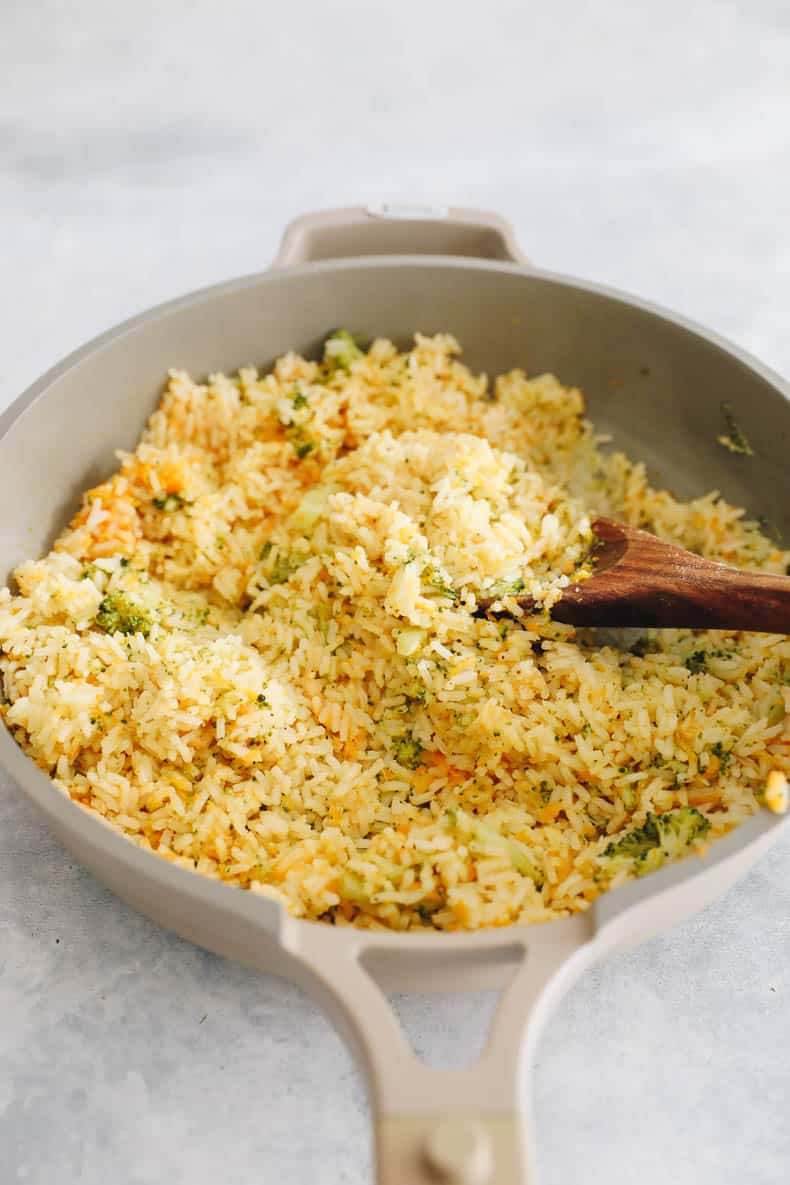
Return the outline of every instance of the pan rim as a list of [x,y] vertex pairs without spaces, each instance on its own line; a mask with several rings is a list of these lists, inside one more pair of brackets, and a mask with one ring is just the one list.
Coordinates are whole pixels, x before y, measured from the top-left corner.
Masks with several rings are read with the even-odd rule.
[[261,285],[267,287],[291,278],[347,272],[351,270],[371,271],[384,268],[395,271],[405,269],[467,271],[520,276],[575,290],[631,307],[707,342],[761,377],[790,403],[790,382],[752,353],[711,328],[668,307],[619,288],[566,273],[503,261],[439,255],[384,255],[334,259],[254,272],[195,289],[147,308],[101,332],[60,359],[24,390],[0,414],[0,442],[4,439],[17,419],[55,382],[90,356],[110,347],[117,341],[150,323],[214,299]]

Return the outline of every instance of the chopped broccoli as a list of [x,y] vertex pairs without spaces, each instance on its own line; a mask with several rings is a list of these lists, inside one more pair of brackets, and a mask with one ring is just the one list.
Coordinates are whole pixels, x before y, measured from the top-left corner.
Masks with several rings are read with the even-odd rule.
[[269,585],[275,585],[285,583],[294,571],[300,566],[300,562],[293,557],[286,554],[281,554],[276,559],[268,576]]
[[80,578],[82,580],[89,579],[93,580],[99,571],[97,565],[89,563],[82,570]]
[[335,487],[319,484],[308,490],[297,507],[288,519],[288,528],[308,534],[319,520],[329,510],[329,498]]
[[712,747],[711,752],[719,759],[721,771],[725,772],[732,758],[732,753],[724,749],[722,742],[716,742]]
[[513,838],[507,838],[507,848],[513,868],[522,876],[529,877],[535,884],[538,889],[542,888],[543,881],[533,862],[528,848],[521,842]]
[[371,901],[371,893],[362,877],[356,872],[346,867],[340,878],[340,895],[345,899],[357,905],[369,905]]
[[305,431],[304,427],[300,424],[294,424],[288,426],[285,431],[288,438],[298,458],[303,459],[317,448],[317,444]]
[[[352,868],[346,867],[340,877],[339,891],[342,897],[360,906],[368,906],[377,902],[377,892],[370,878]],[[386,859],[380,859],[377,863],[381,874],[397,886],[404,871],[402,866]]]
[[651,852],[660,846],[661,837],[657,822],[658,817],[652,813],[648,813],[646,821],[643,827],[634,829],[627,833],[618,840],[610,842],[604,853],[606,859],[617,859],[642,860]]
[[640,877],[655,870],[665,864],[675,862],[690,853],[705,837],[710,827],[709,820],[694,807],[682,807],[659,815],[648,813],[644,826],[629,831],[610,843],[598,859],[603,872],[611,876],[622,870],[633,876]]
[[442,908],[440,903],[432,907],[422,903],[417,906],[417,911],[422,921],[427,925],[433,925],[433,914]]
[[459,595],[456,589],[446,580],[441,572],[438,568],[428,567],[423,570],[422,575],[429,587],[441,596],[454,602],[458,601]]
[[689,672],[693,675],[701,672],[705,670],[707,657],[706,652],[702,650],[697,650],[690,654],[686,659],[684,664]]
[[523,876],[530,878],[540,890],[543,885],[543,878],[536,867],[529,848],[526,844],[510,836],[503,835],[493,825],[482,821],[457,808],[447,808],[446,815],[451,827],[462,831],[467,837],[471,849],[479,854],[485,854],[486,850],[495,849],[507,855],[514,870]]
[[339,369],[350,371],[353,362],[363,357],[363,353],[357,345],[352,334],[348,330],[338,329],[327,337],[324,347],[324,360],[329,369],[333,372]]
[[329,626],[332,619],[332,611],[330,606],[322,602],[318,602],[310,612],[316,623],[319,631],[325,641],[328,639]]
[[697,674],[708,669],[708,662],[712,659],[732,659],[738,656],[738,652],[736,648],[727,649],[719,647],[707,651],[703,650],[696,650],[686,657],[684,664],[691,674]]
[[724,407],[724,414],[727,427],[727,433],[717,437],[717,441],[731,452],[748,456],[752,456],[754,451],[745,435],[729,409]]
[[484,595],[495,600],[500,600],[510,596],[516,596],[525,590],[525,583],[523,579],[519,578],[513,581],[501,581],[494,584],[485,590]]
[[399,763],[409,769],[415,769],[420,765],[424,749],[421,743],[410,733],[406,733],[392,740],[392,748],[396,758]]
[[125,593],[119,591],[108,594],[101,602],[95,618],[95,624],[104,631],[111,634],[122,633],[127,635],[139,633],[147,637],[151,631],[152,621],[150,614]]
[[661,843],[666,855],[670,859],[680,858],[704,839],[710,828],[710,821],[694,807],[681,807],[657,816],[657,825],[661,838]]
[[642,636],[634,642],[630,649],[631,654],[637,657],[643,657],[653,649],[653,644],[650,638],[646,636]]
[[298,410],[308,406],[308,398],[304,393],[297,389],[290,395],[291,402],[295,410]]
[[633,812],[636,807],[638,799],[637,793],[634,787],[629,784],[620,788],[620,797],[626,811]]
[[158,510],[165,512],[172,512],[181,509],[186,503],[182,495],[175,493],[167,493],[153,498],[152,503]]

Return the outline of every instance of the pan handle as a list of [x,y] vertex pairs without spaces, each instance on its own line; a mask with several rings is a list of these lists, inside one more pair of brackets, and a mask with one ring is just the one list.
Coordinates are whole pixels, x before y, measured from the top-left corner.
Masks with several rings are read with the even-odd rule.
[[497,214],[469,209],[430,206],[383,204],[377,206],[340,208],[309,213],[295,219],[286,228],[273,267],[280,268],[313,261],[373,255],[408,254],[447,255],[508,261],[525,264],[529,262],[518,246],[513,229],[509,222]]
[[[376,1185],[536,1185],[531,1127],[519,1104],[524,1067],[550,1009],[592,959],[591,920],[581,915],[531,930],[528,936],[482,932],[470,944],[468,935],[405,936],[404,953],[422,943],[418,956],[436,960],[439,946],[443,963],[456,960],[459,974],[481,960],[515,965],[515,972],[500,1001],[483,1054],[473,1066],[449,1070],[428,1066],[414,1054],[385,995],[367,969],[375,966],[377,945],[374,934],[288,919],[281,939],[302,970],[301,982],[322,1004],[355,1054],[367,1080],[375,1119]],[[386,943],[387,956],[392,957],[392,939]]]

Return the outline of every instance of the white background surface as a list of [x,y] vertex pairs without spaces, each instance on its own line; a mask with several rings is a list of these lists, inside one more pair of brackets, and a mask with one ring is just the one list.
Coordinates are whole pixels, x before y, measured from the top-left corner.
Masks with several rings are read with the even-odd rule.
[[[790,370],[787,306],[790,295],[790,9],[780,0],[752,2],[566,3],[290,3],[139,0],[127,5],[6,0],[0,11],[0,222],[2,289],[0,403],[6,403],[60,356],[120,319],[171,295],[266,265],[289,216],[313,207],[383,200],[424,200],[494,208],[509,216],[534,260],[648,295],[715,327],[786,373]],[[0,781],[0,1182],[36,1185],[358,1185],[370,1179],[367,1116],[361,1085],[342,1046],[321,1015],[295,989],[192,949],[121,906],[60,849],[16,790]],[[786,1116],[790,1065],[790,845],[784,844],[723,902],[672,936],[588,975],[550,1024],[533,1081],[546,1185],[775,1185],[790,1179],[790,1129]],[[452,1001],[400,1001],[418,1045],[434,1058],[457,1058],[491,1000],[464,996]]]

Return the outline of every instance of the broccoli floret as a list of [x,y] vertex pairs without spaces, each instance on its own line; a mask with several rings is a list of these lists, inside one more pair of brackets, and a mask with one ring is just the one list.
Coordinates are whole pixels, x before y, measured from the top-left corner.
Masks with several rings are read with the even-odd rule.
[[661,845],[666,857],[670,861],[681,858],[705,838],[710,828],[710,821],[694,807],[681,807],[656,817],[656,823],[660,836]]
[[709,820],[694,807],[683,807],[659,815],[648,813],[644,826],[632,830],[610,843],[599,858],[599,865],[605,874],[612,876],[622,870],[633,876],[640,877],[668,863],[672,863],[689,854],[706,836],[710,827]]
[[410,733],[406,733],[392,740],[392,748],[396,758],[400,764],[410,769],[416,769],[420,764],[424,749],[421,743]]
[[152,499],[152,504],[161,511],[166,512],[172,512],[181,509],[185,504],[185,499],[179,493],[168,493],[166,494],[157,496]]
[[643,827],[635,829],[627,833],[618,840],[610,843],[603,853],[603,858],[611,860],[628,860],[641,861],[660,844],[660,836],[656,822],[656,816],[650,812]]
[[338,329],[327,337],[324,347],[324,359],[326,364],[331,372],[341,369],[349,372],[353,362],[364,356],[362,352],[357,345],[352,334],[348,330]]
[[111,634],[120,633],[128,635],[139,633],[145,637],[149,635],[152,625],[151,615],[124,592],[118,591],[109,594],[103,598],[96,615],[95,624],[104,631]]

